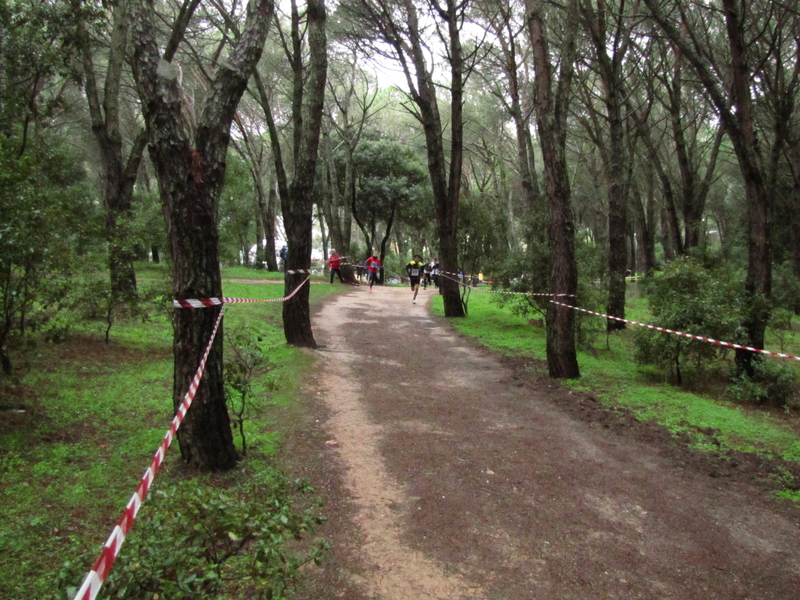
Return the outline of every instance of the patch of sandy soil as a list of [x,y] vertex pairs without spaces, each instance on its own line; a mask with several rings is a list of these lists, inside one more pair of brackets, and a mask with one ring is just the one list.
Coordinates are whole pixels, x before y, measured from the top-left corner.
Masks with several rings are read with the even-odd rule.
[[454,333],[445,321],[429,316],[430,288],[413,306],[408,288],[356,288],[325,303],[314,319],[320,368],[307,380],[305,411],[283,453],[293,472],[301,471],[324,496],[327,521],[319,531],[332,545],[324,565],[307,570],[298,590],[298,598],[399,600],[524,599],[704,599],[795,600],[800,597],[800,510],[765,493],[769,465],[744,456],[696,456],[657,426],[640,423],[622,413],[609,413],[590,398],[573,394],[546,378],[536,379],[512,361],[494,356]]

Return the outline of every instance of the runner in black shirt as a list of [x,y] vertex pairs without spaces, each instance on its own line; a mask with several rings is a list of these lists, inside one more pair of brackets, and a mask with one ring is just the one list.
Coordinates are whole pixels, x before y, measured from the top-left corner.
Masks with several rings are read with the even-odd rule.
[[413,292],[412,303],[416,304],[416,298],[418,293],[420,281],[424,267],[420,255],[414,255],[413,260],[406,265],[406,271],[410,279],[411,284],[411,288]]

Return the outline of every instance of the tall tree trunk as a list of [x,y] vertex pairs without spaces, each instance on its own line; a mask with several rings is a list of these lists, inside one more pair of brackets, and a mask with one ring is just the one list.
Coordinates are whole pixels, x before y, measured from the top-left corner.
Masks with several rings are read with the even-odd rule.
[[131,22],[130,2],[123,0],[113,10],[113,25],[107,61],[107,68],[102,96],[97,83],[93,54],[94,50],[84,23],[80,23],[78,29],[81,43],[85,90],[94,137],[98,144],[103,172],[103,196],[106,214],[106,236],[109,254],[109,266],[112,296],[118,301],[136,297],[137,289],[134,265],[135,253],[129,238],[133,191],[147,138],[143,130],[132,143],[127,160],[124,156],[122,135],[120,125],[120,92],[122,72],[128,43],[128,33]]
[[[138,2],[132,34],[134,50],[132,63],[148,134],[150,155],[156,170],[168,231],[173,269],[173,287],[177,298],[221,297],[222,293],[219,259],[217,219],[220,193],[224,180],[226,155],[230,139],[230,128],[238,102],[260,57],[273,11],[272,0],[257,0],[251,5],[243,33],[227,60],[220,62],[193,139],[181,114],[182,99],[177,68],[170,64],[169,44],[165,59],[160,56],[153,0]],[[204,469],[219,470],[233,468],[238,460],[225,400],[223,374],[222,337],[220,333],[209,354],[204,376],[178,435],[181,453],[185,461]],[[198,366],[220,308],[176,309],[174,317],[174,407],[178,408]]]
[[[790,158],[791,167],[793,175],[793,195],[795,208],[793,234],[794,241],[793,254],[793,272],[796,278],[800,279],[800,140],[797,140],[791,151]],[[795,314],[800,314],[800,296],[796,299],[794,308]]]
[[675,153],[680,172],[682,198],[681,205],[684,227],[684,240],[680,249],[684,252],[699,246],[704,232],[703,215],[706,200],[716,166],[716,162],[724,133],[724,127],[717,127],[717,132],[711,146],[705,176],[701,181],[699,171],[699,165],[693,162],[686,133],[689,129],[684,122],[685,107],[683,100],[680,61],[680,51],[675,52],[676,67],[669,85],[669,107],[674,141]]
[[665,262],[669,263],[674,260],[677,255],[674,250],[674,244],[671,230],[669,226],[669,214],[665,206],[661,211],[660,225],[662,246],[663,249]]
[[342,202],[339,190],[338,173],[335,162],[330,134],[323,134],[322,145],[323,164],[321,204],[322,213],[328,225],[328,229],[332,245],[340,254],[346,256],[350,254],[349,241],[345,243],[341,217],[339,213]]
[[280,269],[277,259],[275,242],[276,230],[276,214],[279,201],[274,183],[270,177],[267,195],[266,211],[263,215],[265,234],[264,243],[265,247],[264,252],[266,257],[267,269],[272,272],[276,272]]
[[[308,72],[304,73],[301,63],[300,28],[299,18],[294,0],[292,4],[292,24],[293,54],[295,61],[294,79],[293,116],[295,129],[294,144],[294,178],[290,187],[281,190],[281,204],[289,247],[285,285],[285,292],[289,295],[306,277],[311,265],[312,231],[314,197],[313,193],[324,103],[324,97],[327,69],[327,45],[325,27],[326,13],[324,0],[308,0],[306,13],[308,44],[310,50]],[[288,343],[296,346],[315,348],[316,344],[312,333],[309,302],[310,286],[306,285],[294,297],[283,303],[283,320],[285,337]],[[308,95],[304,105],[302,96],[306,90]]]
[[[425,135],[429,170],[432,183],[439,238],[439,258],[442,271],[454,273],[459,271],[457,229],[463,157],[463,60],[460,36],[458,9],[455,0],[447,0],[443,9],[438,11],[439,17],[446,22],[449,46],[451,109],[450,121],[451,133],[449,174],[445,159],[443,129],[436,94],[436,86],[425,62],[426,53],[420,33],[416,10],[407,0],[412,58],[416,72],[417,86],[411,95],[419,109]],[[459,284],[451,279],[440,278],[440,293],[443,297],[444,312],[446,317],[465,317]]]
[[[529,113],[523,106],[523,98],[519,80],[519,61],[515,29],[512,23],[512,6],[507,2],[503,2],[500,6],[488,5],[483,9],[500,43],[502,54],[502,66],[505,74],[509,99],[505,103],[507,111],[514,121],[517,147],[517,162],[524,199],[524,205],[531,214],[544,210],[541,206],[542,199],[535,167],[535,157],[530,129]],[[518,247],[513,210],[513,195],[509,191],[508,200],[510,243],[511,251],[517,251]],[[537,235],[543,242],[546,234],[544,225],[539,232],[528,231],[529,236]],[[495,19],[495,11],[501,16]],[[529,246],[533,240],[528,240]]]
[[[364,31],[368,31],[371,40],[379,40],[392,48],[393,55],[405,74],[411,100],[415,106],[414,115],[423,127],[439,237],[439,254],[442,271],[455,272],[458,268],[457,226],[463,164],[463,85],[466,71],[460,37],[460,31],[469,3],[458,0],[429,0],[427,4],[433,18],[420,24],[418,4],[412,0],[403,0],[392,6],[376,0],[355,0],[344,9],[359,29],[350,34],[364,41]],[[430,24],[434,20],[446,48],[446,59],[450,69],[450,132],[449,161],[445,161],[444,134],[436,93],[439,83],[435,81],[427,62],[430,54],[425,26]],[[444,311],[446,317],[461,317],[465,315],[458,284],[441,277]]]
[[[627,175],[628,169],[623,110],[625,99],[622,66],[629,42],[627,28],[623,26],[625,16],[622,12],[624,4],[620,4],[618,14],[608,10],[605,2],[591,3],[585,2],[582,7],[585,24],[594,46],[598,69],[604,92],[603,99],[606,111],[605,117],[608,127],[608,151],[605,155],[609,194],[608,220],[609,242],[608,267],[609,271],[609,292],[606,312],[613,317],[625,318],[626,273],[628,264],[627,251]],[[606,326],[609,331],[623,329],[625,322],[609,319]],[[614,27],[613,35],[608,36],[608,26]]]
[[[575,40],[577,33],[577,0],[570,0],[567,6],[567,28],[560,54],[561,69],[557,81],[550,60],[550,53],[541,0],[526,0],[528,31],[531,42],[535,72],[534,82],[538,100],[537,121],[542,151],[550,221],[549,234],[552,256],[550,283],[552,294],[566,294],[555,299],[560,302],[574,305],[577,291],[577,271],[574,249],[574,226],[570,204],[571,193],[566,158],[566,123],[575,55]],[[547,355],[549,375],[555,378],[576,378],[580,376],[574,338],[575,310],[550,303],[547,313]]]
[[640,190],[638,186],[633,187],[634,197],[632,198],[636,211],[636,217],[638,252],[639,259],[638,264],[639,271],[645,276],[649,276],[655,267],[655,251],[653,214],[654,198],[652,171],[648,168],[645,182],[646,202],[642,199]]
[[256,212],[256,249],[255,268],[258,269],[268,268],[267,261],[267,256],[265,246],[265,242],[267,235],[266,231],[265,218],[268,201],[262,180],[259,176],[254,182],[256,190],[257,199]]

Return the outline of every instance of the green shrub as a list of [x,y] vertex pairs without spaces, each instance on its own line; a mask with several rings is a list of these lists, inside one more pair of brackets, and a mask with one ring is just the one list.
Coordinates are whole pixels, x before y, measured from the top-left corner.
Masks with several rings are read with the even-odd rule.
[[[507,289],[514,292],[531,293],[560,293],[560,290],[550,290],[549,248],[539,239],[539,245],[529,246],[526,252],[513,253],[499,267],[494,276],[494,287]],[[602,250],[593,244],[580,243],[576,245],[576,260],[579,273],[577,295],[578,305],[589,310],[601,311],[607,294],[607,286],[602,282],[605,270],[605,256]],[[527,318],[531,322],[539,322],[544,323],[551,300],[550,296],[498,295],[492,298],[499,306],[510,308],[512,314]],[[576,342],[582,347],[590,346],[597,336],[604,332],[604,321],[594,316],[576,311],[575,318]]]
[[[257,398],[264,394],[256,394],[253,385],[254,377],[266,375],[273,366],[268,360],[260,343],[263,339],[258,329],[252,326],[243,324],[233,326],[225,330],[224,336],[227,349],[225,355],[224,371],[225,379],[225,397],[234,430],[239,431],[242,447],[242,455],[247,456],[247,440],[244,426],[257,402]],[[267,384],[268,389],[275,390],[274,381]]]
[[754,371],[751,377],[743,371],[735,375],[725,393],[735,402],[746,404],[766,405],[782,407],[789,407],[798,403],[798,393],[794,371],[787,365],[773,359],[761,356],[752,362]]
[[774,303],[778,307],[789,310],[794,311],[797,305],[797,300],[800,296],[800,280],[793,274],[793,266],[789,260],[779,265],[773,267],[773,276],[772,295]]
[[[238,597],[278,600],[286,597],[286,592],[301,565],[318,560],[326,545],[319,541],[306,550],[293,552],[287,548],[291,540],[300,540],[321,521],[312,510],[298,511],[292,507],[294,498],[314,491],[303,481],[290,481],[280,472],[273,470],[252,476],[246,484],[226,490],[195,480],[187,480],[151,494],[140,513],[136,524],[101,591],[101,597],[110,599],[159,598],[174,600],[221,600],[225,598]],[[70,564],[62,573],[62,584],[73,568]],[[70,599],[76,589],[62,587]]]
[[[731,282],[733,278],[724,271],[707,269],[697,260],[690,258],[679,258],[667,265],[663,271],[655,274],[648,285],[650,311],[653,316],[652,324],[666,329],[732,342],[742,339],[742,303],[740,286]],[[695,380],[703,374],[711,361],[728,352],[725,347],[698,340],[641,328],[633,333],[637,361],[641,364],[653,364],[664,368],[671,379],[679,383]]]
[[768,329],[780,341],[780,351],[784,352],[788,334],[792,331],[792,320],[794,316],[793,311],[780,307],[772,310],[768,324]]
[[[576,255],[579,273],[577,294],[578,306],[592,311],[605,313],[605,303],[608,297],[608,286],[605,276],[607,269],[607,254],[596,245],[583,243],[576,246]],[[575,313],[576,342],[581,349],[588,349],[592,347],[596,340],[605,334],[606,326],[606,320],[580,311]]]

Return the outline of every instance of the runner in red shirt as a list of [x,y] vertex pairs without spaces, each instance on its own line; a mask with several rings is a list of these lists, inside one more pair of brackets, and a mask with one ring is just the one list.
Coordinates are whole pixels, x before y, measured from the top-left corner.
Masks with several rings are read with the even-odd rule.
[[381,259],[377,255],[377,251],[373,251],[372,256],[367,258],[365,262],[368,274],[369,287],[369,291],[372,292],[372,287],[374,283],[378,279],[378,275],[381,265]]
[[332,284],[334,280],[334,274],[338,275],[340,282],[344,284],[340,268],[341,266],[341,257],[337,253],[335,249],[332,249],[332,253],[328,260],[328,264],[330,272],[330,283]]

